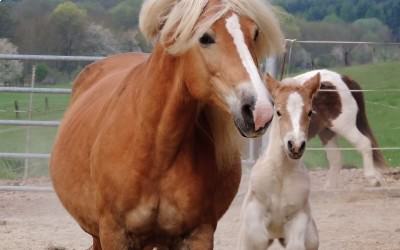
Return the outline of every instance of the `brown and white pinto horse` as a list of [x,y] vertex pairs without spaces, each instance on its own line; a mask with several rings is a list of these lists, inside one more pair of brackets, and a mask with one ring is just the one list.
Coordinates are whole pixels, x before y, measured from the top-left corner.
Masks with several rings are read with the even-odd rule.
[[51,175],[55,190],[63,205],[85,231],[93,236],[93,248],[110,250],[133,249],[183,249],[200,250],[213,249],[213,235],[218,221],[227,209],[237,191],[240,179],[240,156],[235,137],[237,133],[233,124],[245,137],[254,137],[262,134],[272,119],[273,109],[269,96],[258,70],[258,64],[265,55],[280,52],[283,46],[282,34],[271,9],[260,0],[146,0],[140,15],[140,26],[143,33],[155,42],[155,48],[151,55],[128,54],[111,57],[95,63],[85,68],[75,81],[72,100],[63,120],[54,146],[50,164]]
[[320,91],[315,98],[313,105],[315,113],[312,118],[310,126],[309,139],[318,135],[325,147],[327,156],[329,163],[329,170],[326,188],[335,188],[338,186],[337,177],[342,166],[342,163],[340,150],[333,150],[338,147],[337,142],[338,135],[349,141],[361,154],[363,159],[364,174],[371,185],[376,186],[381,185],[383,180],[382,175],[379,170],[383,170],[388,167],[381,151],[371,149],[379,146],[369,125],[366,113],[364,98],[359,84],[350,78],[328,70],[314,70],[283,81],[283,83],[296,81],[303,83],[312,76],[318,73],[321,75],[321,90],[329,90],[327,91]]

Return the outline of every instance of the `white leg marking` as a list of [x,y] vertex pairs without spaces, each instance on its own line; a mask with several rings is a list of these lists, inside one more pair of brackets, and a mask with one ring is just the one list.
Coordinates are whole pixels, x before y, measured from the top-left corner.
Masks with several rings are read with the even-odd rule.
[[373,154],[369,138],[364,135],[354,126],[353,129],[345,129],[340,131],[340,135],[347,139],[361,154],[363,159],[364,174],[366,178],[367,178],[371,185],[376,186],[381,185],[383,181],[383,177],[375,167],[373,163]]
[[329,163],[329,169],[327,181],[325,185],[325,189],[331,189],[338,188],[338,176],[340,171],[342,167],[342,161],[341,154],[340,150],[332,150],[332,148],[338,148],[337,140],[336,136],[329,141],[328,141],[326,145],[325,144],[327,158]]

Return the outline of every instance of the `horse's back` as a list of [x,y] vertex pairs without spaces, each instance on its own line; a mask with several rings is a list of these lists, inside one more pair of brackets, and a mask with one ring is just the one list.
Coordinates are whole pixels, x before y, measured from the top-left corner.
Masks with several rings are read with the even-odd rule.
[[94,86],[98,83],[104,78],[113,74],[123,74],[129,70],[144,62],[148,58],[148,54],[140,53],[123,53],[108,57],[90,64],[83,69],[78,75],[73,84],[72,93],[72,97],[71,104],[79,97],[89,89]]

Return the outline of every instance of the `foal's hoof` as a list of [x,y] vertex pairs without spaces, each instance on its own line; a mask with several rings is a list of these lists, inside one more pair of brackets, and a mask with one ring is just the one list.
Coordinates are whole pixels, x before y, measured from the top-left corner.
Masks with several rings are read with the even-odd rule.
[[368,182],[370,186],[375,187],[379,187],[383,185],[384,181],[383,177],[379,174],[375,176],[366,176]]

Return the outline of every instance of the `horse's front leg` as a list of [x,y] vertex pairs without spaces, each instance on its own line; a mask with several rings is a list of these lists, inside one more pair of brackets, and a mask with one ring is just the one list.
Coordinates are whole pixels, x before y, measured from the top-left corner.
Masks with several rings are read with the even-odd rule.
[[135,250],[142,250],[138,244],[134,244],[128,239],[127,234],[125,229],[118,224],[115,220],[112,215],[107,215],[101,217],[99,225],[100,233],[100,240],[102,249],[107,250],[126,250],[130,249]]
[[186,238],[185,238],[177,249],[178,250],[212,250],[213,248],[213,243],[214,237],[215,227],[209,224],[203,224],[198,227],[194,229],[190,235]]

